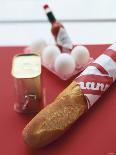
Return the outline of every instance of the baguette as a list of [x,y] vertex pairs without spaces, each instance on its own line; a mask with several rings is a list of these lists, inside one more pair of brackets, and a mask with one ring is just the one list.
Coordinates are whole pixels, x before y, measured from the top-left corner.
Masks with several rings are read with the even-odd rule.
[[112,83],[116,81],[116,43],[114,43],[102,54],[92,63],[67,87],[62,93],[60,93],[53,103],[49,105],[37,114],[28,125],[24,128],[23,133],[23,137],[25,142],[29,145],[35,147],[42,147],[52,142],[61,136],[66,130],[70,128],[73,123],[84,113],[95,103],[110,86]]
[[73,123],[87,110],[87,106],[85,98],[81,90],[79,84],[78,86],[77,82],[73,81],[64,91],[60,93],[56,99],[50,104],[38,113],[27,125],[24,129],[23,132],[23,138],[25,142],[25,143],[32,147],[35,147],[40,148],[45,146],[59,138],[66,130],[70,128]]

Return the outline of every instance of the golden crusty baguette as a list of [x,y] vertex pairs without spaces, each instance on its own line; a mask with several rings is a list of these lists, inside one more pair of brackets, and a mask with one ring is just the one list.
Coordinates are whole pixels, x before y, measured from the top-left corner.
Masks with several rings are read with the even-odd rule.
[[85,98],[78,84],[74,81],[64,90],[64,91],[60,93],[56,99],[49,105],[39,112],[27,125],[24,129],[23,132],[23,136],[25,143],[26,143],[30,146],[39,148],[45,146],[54,141],[58,138],[68,129],[69,129],[72,124],[87,110],[87,106]]

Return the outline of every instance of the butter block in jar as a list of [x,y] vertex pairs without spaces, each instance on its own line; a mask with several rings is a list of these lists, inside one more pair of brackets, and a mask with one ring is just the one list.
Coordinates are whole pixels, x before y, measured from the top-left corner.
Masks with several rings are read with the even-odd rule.
[[39,56],[35,54],[17,54],[19,55],[15,55],[12,62],[12,75],[14,78],[15,87],[16,91],[16,101],[14,105],[14,109],[16,112],[23,113],[33,113],[38,112],[41,110],[42,106],[42,98],[41,81],[41,60]]

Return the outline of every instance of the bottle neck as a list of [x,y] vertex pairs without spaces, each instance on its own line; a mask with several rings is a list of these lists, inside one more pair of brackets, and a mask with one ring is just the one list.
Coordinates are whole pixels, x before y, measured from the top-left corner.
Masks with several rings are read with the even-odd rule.
[[49,22],[53,23],[57,20],[56,19],[53,13],[50,9],[48,5],[44,5],[44,9],[48,18]]
[[52,11],[48,12],[46,14],[50,23],[54,23],[56,20],[55,16],[53,15]]

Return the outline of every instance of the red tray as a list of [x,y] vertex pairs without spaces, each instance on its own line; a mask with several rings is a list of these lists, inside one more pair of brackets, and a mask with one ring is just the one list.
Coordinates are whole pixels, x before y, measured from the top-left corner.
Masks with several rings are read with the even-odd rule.
[[[0,68],[1,72],[0,81],[1,90],[0,103],[1,108],[0,109],[0,154],[3,155],[115,155],[116,153],[116,82],[111,87],[93,107],[73,125],[73,127],[57,141],[42,149],[36,150],[31,149],[26,146],[23,142],[21,133],[26,124],[32,119],[33,115],[20,115],[13,111],[13,107],[15,100],[14,91],[14,84],[13,79],[11,75],[11,66],[12,58],[14,54],[21,53],[24,47],[0,47]],[[54,100],[58,93],[66,87],[73,79],[73,78],[69,81],[63,81],[44,68],[42,68],[43,85],[46,90],[47,100],[47,104]],[[87,46],[90,51],[93,58],[95,58],[101,54],[109,45],[89,45]]]

